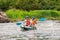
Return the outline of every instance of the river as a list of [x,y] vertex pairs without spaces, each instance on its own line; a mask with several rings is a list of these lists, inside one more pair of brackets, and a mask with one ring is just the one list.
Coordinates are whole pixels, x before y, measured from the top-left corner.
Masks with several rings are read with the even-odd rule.
[[21,31],[19,26],[16,25],[16,22],[12,23],[0,23],[0,40],[60,40],[60,23],[57,22],[59,21],[48,20],[43,22],[37,21],[37,25],[36,23],[37,30],[24,31]]

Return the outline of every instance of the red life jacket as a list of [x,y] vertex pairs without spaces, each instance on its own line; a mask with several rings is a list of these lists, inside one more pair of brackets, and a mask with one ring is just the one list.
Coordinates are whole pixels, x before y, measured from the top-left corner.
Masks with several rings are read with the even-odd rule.
[[26,20],[26,26],[29,26],[30,25],[30,21],[28,20]]

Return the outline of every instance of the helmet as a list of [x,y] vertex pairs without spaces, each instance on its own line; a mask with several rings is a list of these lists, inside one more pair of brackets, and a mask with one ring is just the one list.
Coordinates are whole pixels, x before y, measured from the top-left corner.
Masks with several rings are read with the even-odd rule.
[[29,18],[29,16],[24,17],[27,18]]
[[32,15],[32,19],[35,19],[34,15],[33,17]]

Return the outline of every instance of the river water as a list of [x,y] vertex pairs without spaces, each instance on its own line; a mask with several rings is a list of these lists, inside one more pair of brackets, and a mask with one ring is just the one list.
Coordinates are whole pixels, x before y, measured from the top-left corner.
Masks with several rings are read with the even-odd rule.
[[19,26],[16,25],[16,23],[0,23],[0,40],[60,40],[60,23],[57,22],[59,21],[48,20],[43,22],[37,21],[36,28],[37,26],[37,30],[24,31],[21,31]]

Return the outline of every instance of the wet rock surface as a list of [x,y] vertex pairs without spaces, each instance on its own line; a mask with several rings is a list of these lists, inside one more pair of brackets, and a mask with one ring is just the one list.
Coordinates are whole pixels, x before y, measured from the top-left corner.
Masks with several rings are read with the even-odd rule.
[[60,23],[56,23],[56,21],[54,21],[50,20],[50,21],[41,22],[37,21],[38,22],[36,26],[37,28],[37,30],[25,31],[24,32],[19,29],[21,28],[17,26],[16,23],[0,23],[0,40],[60,40]]
[[7,16],[4,12],[0,12],[0,23],[8,23],[9,22],[9,18]]

